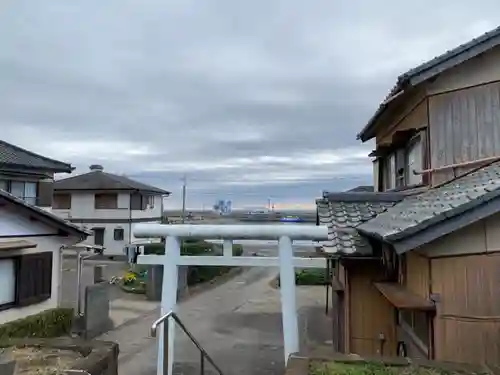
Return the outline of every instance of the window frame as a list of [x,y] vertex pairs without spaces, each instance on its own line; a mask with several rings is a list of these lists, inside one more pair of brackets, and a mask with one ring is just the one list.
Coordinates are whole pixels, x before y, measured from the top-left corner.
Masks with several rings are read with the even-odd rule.
[[[116,193],[98,193],[94,194],[94,209],[98,210],[103,209],[118,209],[118,194]],[[114,197],[113,202],[115,203],[112,205],[102,204],[98,204],[99,201],[97,197],[102,198],[106,196],[109,197]],[[103,200],[103,202],[108,202],[105,200]]]
[[[37,181],[18,180],[6,179],[1,179],[1,181],[5,183],[5,188],[7,189],[2,189],[18,198],[28,203],[33,205],[37,205],[39,197],[39,182]],[[22,188],[23,192],[21,197],[17,194],[13,194],[12,187],[13,183],[22,184]],[[34,186],[35,196],[30,196],[26,195],[26,184],[31,184]]]
[[384,157],[383,168],[382,168],[384,175],[383,182],[384,180],[384,191],[389,190],[395,189],[397,180],[396,177],[396,152],[392,152]]
[[[123,241],[125,237],[124,232],[124,228],[114,228],[113,235],[113,237],[115,241]],[[119,233],[121,234],[118,237],[122,237],[117,239],[117,235]]]
[[[432,333],[430,332],[431,322],[431,316],[429,312],[425,311],[405,310],[397,309],[397,323],[401,328],[411,339],[416,346],[428,356],[430,352],[431,343],[432,337]],[[420,335],[415,328],[415,314],[422,314],[425,318],[426,323],[427,327],[426,331],[425,338]],[[403,316],[408,314],[410,322]]]
[[148,195],[147,198],[147,203],[150,209],[154,208],[155,206],[155,196],[153,195]]
[[0,304],[0,312],[14,308],[21,308],[41,303],[52,298],[52,279],[54,270],[53,265],[54,254],[50,251],[33,253],[10,256],[0,257],[0,262],[10,260],[14,263],[14,301]]
[[[424,170],[428,168],[429,161],[428,154],[428,133],[426,129],[422,129],[415,134],[401,147],[395,148],[385,155],[380,157],[379,172],[378,172],[383,183],[381,191],[390,191],[427,185],[430,179],[424,174],[419,176],[417,181],[409,181],[416,176],[411,175],[415,169]],[[417,155],[419,155],[417,168],[410,166],[410,156],[412,149],[417,143],[420,149]]]
[[[56,209],[61,209],[70,210],[72,207],[72,194],[68,193],[54,193],[53,200],[53,208]],[[69,203],[69,205],[61,206],[56,205],[56,197],[63,197],[61,196],[68,197],[69,197],[69,199],[67,203]]]
[[1,303],[0,306],[0,311],[2,311],[10,309],[16,307],[18,280],[18,261],[17,257],[2,257],[1,259],[0,257],[0,262],[5,261],[12,261],[13,263],[13,274],[14,278],[13,293],[13,301],[9,302]]
[[[424,167],[424,160],[423,156],[424,152],[424,144],[422,134],[422,132],[412,137],[407,144],[405,148],[405,186],[417,186],[423,184],[423,175],[413,175],[413,170],[423,171]],[[410,155],[413,148],[418,145],[420,149],[417,154],[419,157],[418,164],[418,169],[412,168],[412,165],[410,163]],[[411,177],[415,178],[418,176],[420,181],[412,182],[410,181]]]

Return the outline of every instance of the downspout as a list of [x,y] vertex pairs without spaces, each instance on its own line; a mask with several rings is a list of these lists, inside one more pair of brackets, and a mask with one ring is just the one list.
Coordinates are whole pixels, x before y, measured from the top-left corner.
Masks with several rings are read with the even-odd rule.
[[129,245],[132,241],[131,242],[132,234],[132,194],[129,194],[129,234],[129,241],[128,239]]

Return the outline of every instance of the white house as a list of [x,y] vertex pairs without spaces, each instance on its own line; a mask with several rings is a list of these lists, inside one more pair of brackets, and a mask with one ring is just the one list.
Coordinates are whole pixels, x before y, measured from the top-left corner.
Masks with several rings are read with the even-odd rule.
[[41,208],[32,205],[21,198],[17,197],[0,188],[0,324],[38,313],[58,306],[60,296],[62,247],[73,245],[84,240],[90,233],[85,231],[78,227]]
[[92,164],[90,172],[60,180],[55,181],[54,186],[53,212],[65,219],[82,227],[93,231],[93,236],[88,239],[88,243],[103,246],[105,256],[123,255],[124,246],[137,240],[132,233],[132,224],[142,222],[160,222],[163,214],[163,198],[170,195],[170,192],[138,182],[124,176],[104,172],[102,166]]

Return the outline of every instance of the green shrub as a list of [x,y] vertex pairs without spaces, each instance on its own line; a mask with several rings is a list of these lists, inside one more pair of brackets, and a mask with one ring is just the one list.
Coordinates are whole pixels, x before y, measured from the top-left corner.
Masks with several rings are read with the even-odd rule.
[[243,246],[238,244],[233,244],[233,256],[241,256],[243,253]]
[[12,338],[50,338],[68,335],[71,331],[74,316],[73,309],[67,308],[55,308],[44,311],[40,313],[0,325],[0,341]]
[[[296,285],[325,285],[329,283],[329,278],[327,274],[327,270],[324,268],[311,268],[309,269],[305,269],[295,272],[295,279]],[[280,279],[278,274],[277,281],[279,287],[280,284]]]
[[295,277],[297,285],[326,285],[328,281],[327,272],[325,268],[309,268],[311,269],[306,269],[296,272]]
[[[194,240],[190,239],[182,242],[181,249],[181,255],[205,255],[203,254],[211,255],[214,249],[214,245],[208,242],[201,240]],[[161,255],[165,253],[165,245],[161,243],[151,243],[144,245],[144,254],[152,254]]]
[[[222,266],[190,266],[188,270],[187,281],[189,286],[209,281],[230,271],[232,267]],[[220,255],[222,252],[222,248],[220,244],[214,244],[206,241],[195,239],[188,239],[183,241],[181,248],[181,255],[202,256],[211,256]],[[164,244],[156,243],[152,244],[146,244],[144,250],[144,254],[164,254]],[[241,256],[243,253],[243,245],[233,244],[233,256]]]

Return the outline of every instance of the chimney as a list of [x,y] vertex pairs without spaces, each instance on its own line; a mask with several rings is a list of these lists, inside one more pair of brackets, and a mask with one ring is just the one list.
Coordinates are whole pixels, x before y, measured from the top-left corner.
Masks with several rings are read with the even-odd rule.
[[103,169],[104,169],[102,165],[94,164],[92,165],[90,165],[89,169],[92,171],[103,171]]

